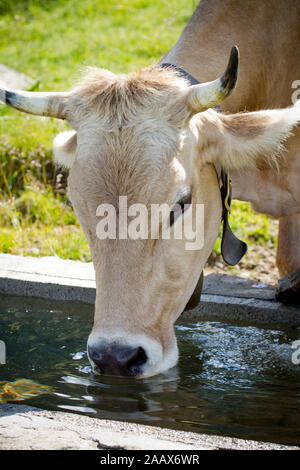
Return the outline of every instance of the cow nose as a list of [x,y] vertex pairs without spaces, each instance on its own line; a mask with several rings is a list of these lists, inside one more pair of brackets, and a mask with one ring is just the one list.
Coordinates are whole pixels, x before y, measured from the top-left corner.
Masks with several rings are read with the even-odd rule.
[[99,369],[100,373],[106,375],[131,376],[141,375],[142,367],[147,362],[147,355],[142,347],[131,347],[119,345],[104,345],[106,346],[88,347],[89,356]]

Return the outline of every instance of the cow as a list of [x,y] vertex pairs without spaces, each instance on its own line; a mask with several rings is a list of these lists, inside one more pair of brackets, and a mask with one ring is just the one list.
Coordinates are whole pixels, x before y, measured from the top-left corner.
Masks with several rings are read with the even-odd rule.
[[[1,90],[0,95],[5,103],[24,112],[66,120],[73,130],[59,134],[54,141],[54,155],[57,163],[69,168],[68,191],[74,208],[89,243],[96,276],[96,296],[94,322],[87,346],[89,359],[95,373],[143,378],[166,371],[177,363],[179,354],[173,325],[190,299],[219,233],[223,210],[216,166],[231,174],[233,198],[249,201],[257,211],[280,218],[278,263],[283,273],[300,267],[299,235],[300,231],[300,160],[299,156],[300,134],[297,128],[300,118],[300,102],[291,103],[291,84],[300,76],[299,39],[299,6],[291,0],[281,1],[202,0],[176,44],[159,64],[128,75],[118,75],[103,69],[91,68],[79,85],[68,92],[55,93]],[[98,208],[105,203],[116,209],[117,218],[121,219],[120,196],[126,196],[129,205],[140,203],[147,207],[164,203],[177,208],[168,220],[173,231],[180,220],[191,226],[195,223],[194,205],[204,204],[204,243],[200,250],[186,250],[186,239],[130,238],[101,239],[97,234]],[[200,82],[192,85],[177,67],[189,73]],[[237,46],[232,48],[227,68],[228,52],[233,44],[237,44],[242,56],[237,83],[239,58]],[[222,104],[222,113],[213,108]]]

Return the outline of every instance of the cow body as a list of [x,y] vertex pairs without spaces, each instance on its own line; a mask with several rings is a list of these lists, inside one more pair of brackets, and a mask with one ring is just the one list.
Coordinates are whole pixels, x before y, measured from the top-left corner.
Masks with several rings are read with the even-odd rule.
[[[282,1],[274,0],[245,2],[241,0],[202,0],[178,41],[164,59],[165,62],[173,63],[189,72],[201,82],[209,81],[222,70],[226,62],[226,50],[234,43],[239,46],[241,57],[239,72],[239,80],[233,95],[222,104],[222,112],[252,111],[262,109],[270,109],[283,108],[291,105],[292,96],[300,97],[295,88],[300,79],[300,4],[292,0]],[[250,202],[255,211],[280,219],[277,260],[280,273],[284,275],[296,270],[300,264],[300,130],[296,128],[286,144],[286,154],[278,163],[279,168],[264,167],[230,172],[233,183],[233,198]]]

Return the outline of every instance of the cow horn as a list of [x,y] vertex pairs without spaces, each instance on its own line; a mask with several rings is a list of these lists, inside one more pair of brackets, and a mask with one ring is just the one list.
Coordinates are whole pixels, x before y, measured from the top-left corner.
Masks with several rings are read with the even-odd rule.
[[199,112],[220,104],[231,94],[235,87],[238,73],[239,53],[237,46],[232,46],[231,52],[228,64],[225,73],[220,77],[214,81],[201,84],[190,87],[188,93],[188,103],[194,112]]
[[66,98],[68,97],[68,93],[58,92],[32,92],[17,90],[4,89],[0,88],[0,101],[14,108],[27,113],[42,116],[54,117],[56,118],[65,119],[65,110]]

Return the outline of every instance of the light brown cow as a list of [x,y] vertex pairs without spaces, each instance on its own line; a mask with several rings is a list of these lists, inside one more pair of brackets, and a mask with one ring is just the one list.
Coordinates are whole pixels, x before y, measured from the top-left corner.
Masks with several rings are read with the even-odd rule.
[[[236,43],[239,47],[241,58],[238,83],[234,93],[222,106],[222,111],[233,112],[280,108],[292,105],[292,96],[300,98],[300,92],[295,89],[300,83],[300,3],[292,0],[268,0],[263,2],[256,0],[246,2],[242,0],[202,0],[179,39],[164,61],[177,64],[203,82],[210,80],[217,74],[221,72],[226,63],[226,50]],[[279,232],[277,262],[281,276],[300,268],[300,187],[299,183],[300,169],[300,129],[286,143],[287,151],[286,159],[279,161],[280,169],[279,173],[268,167],[230,173],[233,180],[233,198],[250,201],[256,211],[279,218]]]
[[[234,88],[237,71],[237,52],[233,49],[229,67],[223,76],[215,81],[190,87],[187,81],[173,70],[154,67],[126,76],[117,76],[108,71],[97,69],[91,70],[79,87],[68,93],[41,94],[2,90],[2,100],[14,107],[27,112],[66,119],[74,130],[58,136],[53,144],[57,161],[70,168],[69,191],[73,205],[89,242],[96,274],[97,291],[94,324],[88,343],[89,356],[95,372],[141,377],[151,376],[176,365],[178,354],[173,325],[188,301],[217,238],[220,227],[222,209],[219,185],[213,164],[217,164],[232,173],[234,196],[255,202],[257,209],[280,217],[299,213],[300,192],[294,178],[300,170],[295,151],[282,156],[280,152],[282,144],[300,120],[300,103],[285,109],[231,114],[223,114],[209,108],[222,102]],[[266,52],[266,39],[258,35],[271,25],[266,20],[268,11],[261,2],[251,2],[256,8],[237,1],[203,1],[178,42],[163,61],[181,66],[202,81],[214,79],[226,65],[228,44],[239,43],[242,55],[242,67],[236,92],[221,106],[228,111],[246,107],[254,109],[263,104],[279,107],[283,104],[274,92],[274,103],[269,102],[272,92],[266,68],[270,54],[276,59],[278,53]],[[121,219],[119,196],[127,196],[129,204],[142,203],[146,206],[165,203],[182,208],[173,227],[182,218],[187,225],[195,222],[194,204],[204,204],[204,246],[199,250],[186,250],[186,239],[111,239],[101,240],[97,237],[98,205],[110,203]],[[289,80],[282,84],[281,69],[271,83],[286,96],[291,92]],[[255,31],[249,29],[250,12],[257,23]],[[260,195],[261,180],[266,193]],[[291,78],[296,79],[290,63]],[[291,138],[286,144],[292,149]]]

